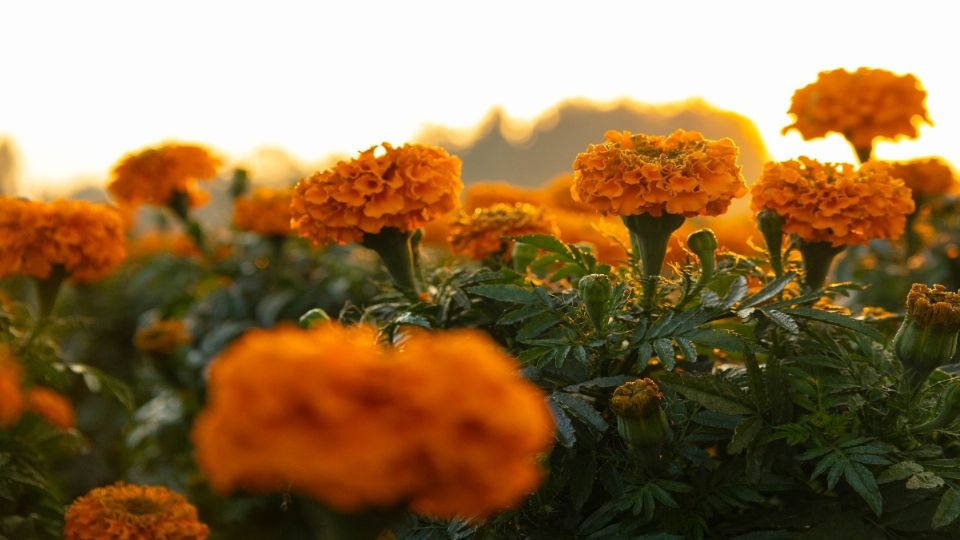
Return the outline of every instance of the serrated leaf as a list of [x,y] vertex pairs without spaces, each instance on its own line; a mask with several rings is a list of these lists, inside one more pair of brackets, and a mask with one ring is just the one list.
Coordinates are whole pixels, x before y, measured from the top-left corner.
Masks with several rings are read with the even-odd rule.
[[739,415],[731,415],[708,410],[700,410],[690,419],[695,423],[705,426],[723,429],[734,430],[742,417]]
[[943,486],[945,482],[943,478],[931,471],[922,471],[911,476],[906,483],[906,488],[911,490],[926,489],[935,489]]
[[849,462],[843,459],[837,459],[830,468],[827,477],[827,485],[828,489],[833,490],[838,482],[846,467]]
[[715,292],[709,289],[704,289],[701,293],[701,299],[700,303],[702,307],[707,308],[713,308],[720,307],[721,303],[720,296]]
[[755,294],[743,299],[740,305],[740,309],[748,308],[759,304],[774,297],[782,291],[796,276],[796,272],[788,272],[781,277],[776,279],[768,284]]
[[866,323],[841,314],[823,311],[806,307],[796,307],[785,311],[791,315],[803,318],[815,320],[836,326],[846,328],[865,335],[877,341],[883,341],[883,336],[880,331]]
[[570,394],[562,392],[556,392],[550,396],[555,401],[566,407],[578,418],[600,432],[606,431],[609,426],[600,413],[590,404]]
[[431,329],[432,327],[431,323],[426,317],[409,312],[403,312],[393,320],[394,323],[400,325],[405,325],[416,326],[427,329]]
[[717,388],[704,385],[690,386],[697,383],[699,379],[706,381],[707,377],[681,377],[675,382],[663,380],[661,386],[677,392],[698,403],[707,409],[731,415],[747,415],[755,413],[752,409],[720,393]]
[[706,347],[715,348],[730,352],[739,352],[743,351],[744,347],[748,347],[752,350],[757,350],[754,345],[735,333],[724,330],[705,328],[683,336],[696,343]]
[[593,387],[598,388],[612,388],[620,386],[636,378],[637,377],[618,375],[614,376],[602,377],[593,379],[564,387],[564,390],[568,392],[576,392],[583,388]]
[[665,506],[672,508],[679,508],[679,505],[668,492],[654,482],[646,483],[646,489],[652,494],[655,499]]
[[548,401],[549,407],[553,417],[556,429],[556,436],[561,445],[567,448],[572,448],[576,441],[576,434],[575,429],[571,421],[561,406],[552,398]]
[[517,339],[522,341],[534,338],[561,322],[561,320],[554,312],[546,312],[532,318],[521,327],[517,333]]
[[484,297],[503,302],[518,304],[531,304],[537,302],[538,298],[533,293],[522,287],[515,285],[503,284],[501,285],[478,285],[467,288],[466,291]]
[[810,477],[811,481],[815,479],[825,472],[842,458],[842,454],[838,452],[831,452],[820,460],[812,472]]
[[554,236],[539,234],[532,234],[515,237],[516,242],[535,246],[548,252],[556,254],[571,262],[573,261],[573,255],[565,244]]
[[675,357],[675,353],[672,342],[669,338],[658,338],[653,341],[652,345],[661,363],[668,371],[672,371],[676,364]]
[[728,446],[728,452],[732,454],[737,454],[746,449],[756,438],[759,434],[763,426],[763,420],[757,416],[745,416],[740,421],[734,431],[734,433]]
[[880,516],[882,512],[882,497],[874,476],[867,468],[860,464],[855,462],[847,462],[844,471],[844,477],[846,481],[864,500],[877,516]]
[[904,461],[895,464],[883,471],[877,478],[878,483],[882,484],[895,481],[905,480],[911,476],[918,473],[923,472],[924,468],[918,463],[911,461]]
[[960,516],[960,493],[955,489],[951,488],[946,490],[936,510],[932,519],[932,524],[933,528],[941,528],[951,524]]
[[721,302],[721,307],[728,309],[745,297],[748,291],[748,286],[746,278],[742,275],[736,277],[726,295]]
[[653,349],[650,343],[644,343],[637,349],[638,363],[638,369],[643,370],[648,364],[651,357],[653,353]]
[[548,309],[546,306],[535,304],[527,304],[506,312],[497,321],[497,325],[502,325],[511,324],[522,321],[542,313]]
[[572,469],[570,481],[570,495],[574,508],[578,511],[580,511],[589,498],[592,492],[597,468],[596,454],[592,445],[583,445],[582,447],[578,447],[576,457],[571,465]]
[[674,340],[679,347],[685,360],[689,362],[697,362],[698,354],[695,346],[688,338],[680,337],[675,337]]
[[785,313],[775,309],[765,308],[760,308],[760,311],[776,324],[793,334],[799,334],[799,327],[795,320]]

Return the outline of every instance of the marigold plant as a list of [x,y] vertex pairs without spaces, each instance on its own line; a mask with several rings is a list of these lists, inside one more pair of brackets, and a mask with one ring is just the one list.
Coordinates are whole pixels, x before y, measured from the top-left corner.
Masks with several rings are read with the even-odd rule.
[[191,342],[191,335],[186,325],[182,320],[174,319],[167,320],[157,320],[146,326],[140,328],[136,331],[133,341],[136,348],[141,351],[149,354],[170,355],[180,347]]
[[171,203],[176,195],[185,195],[190,206],[200,206],[208,202],[209,196],[199,188],[198,181],[213,179],[221,165],[221,159],[204,147],[196,145],[171,143],[145,149],[125,155],[112,169],[112,179],[108,186],[109,192],[125,205],[136,206],[144,204],[159,206],[165,206]]
[[930,122],[924,102],[927,95],[914,75],[897,75],[889,71],[862,67],[851,73],[843,69],[820,72],[815,82],[795,91],[789,111],[797,120],[783,129],[783,133],[795,128],[807,140],[823,137],[832,132],[842,134],[857,149],[870,149],[874,139],[879,137],[892,139],[902,135],[911,138],[918,137],[917,127],[920,122]]
[[10,353],[4,346],[0,346],[0,429],[17,423],[23,413],[25,402],[22,387],[23,372],[20,366]]
[[288,486],[342,512],[407,504],[416,511],[445,516],[484,515],[514,504],[536,486],[541,474],[535,458],[552,440],[551,420],[541,392],[519,378],[515,363],[483,335],[469,331],[411,336],[400,353],[378,346],[372,329],[327,323],[308,330],[286,327],[248,332],[230,347],[213,364],[209,384],[210,400],[197,419],[193,433],[198,463],[215,489],[223,494],[241,488],[261,492],[280,491]]
[[300,180],[294,188],[291,210],[292,214],[291,226],[301,236],[308,238],[317,244],[360,242],[365,234],[375,234],[386,228],[395,228],[402,232],[411,231],[457,208],[462,187],[460,159],[435,146],[408,144],[398,147],[383,142],[384,153],[377,155],[376,145],[362,152],[353,160],[339,162],[333,167]]
[[51,389],[43,387],[32,387],[27,392],[27,406],[28,410],[40,416],[53,425],[63,430],[69,430],[77,425],[73,406],[65,396]]
[[450,240],[453,252],[480,260],[503,250],[508,244],[507,237],[531,234],[546,234],[559,235],[559,231],[551,213],[546,210],[527,203],[508,204],[500,203],[489,207],[476,209],[471,213],[461,215],[450,227]]
[[193,239],[188,235],[182,232],[156,231],[150,231],[129,240],[127,248],[130,259],[136,259],[164,254],[187,258],[199,258],[202,254]]
[[196,508],[181,495],[164,487],[135,485],[121,482],[109,486],[96,488],[73,502],[68,509],[65,517],[64,540],[205,540],[209,535],[209,528],[199,521]]
[[82,201],[56,201],[48,203],[29,202],[0,197],[0,266],[0,277],[12,274],[24,275],[44,279],[50,276],[55,267],[61,267],[77,281],[96,281],[111,273],[126,257],[123,222],[119,214],[109,206]]
[[900,162],[893,162],[891,175],[904,181],[915,197],[920,196],[926,196],[941,195],[952,191],[956,182],[956,176],[950,165],[940,158],[933,157]]
[[902,180],[891,176],[890,167],[882,163],[867,163],[857,168],[849,164],[822,163],[806,157],[801,157],[796,160],[766,163],[760,179],[752,186],[752,207],[754,211],[770,209],[783,218],[783,231],[797,235],[806,242],[825,242],[835,246],[862,244],[870,240],[898,238],[903,232],[907,217],[915,208],[911,193]]
[[254,190],[250,194],[237,197],[234,201],[233,225],[240,230],[253,232],[266,236],[287,236],[290,231],[290,209],[292,190],[284,188],[273,188],[261,187]]
[[707,140],[699,132],[678,130],[668,136],[657,136],[611,131],[605,133],[605,142],[591,145],[573,162],[574,174],[573,197],[600,212],[625,216],[647,214],[656,217],[667,214],[689,217],[696,215],[717,215],[725,212],[733,198],[745,195],[746,187],[737,161],[739,150],[731,139]]

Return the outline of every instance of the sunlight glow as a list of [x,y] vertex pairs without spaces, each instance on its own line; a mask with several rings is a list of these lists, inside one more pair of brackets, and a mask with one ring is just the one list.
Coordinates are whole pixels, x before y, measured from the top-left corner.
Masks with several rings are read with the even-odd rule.
[[531,120],[565,98],[579,97],[603,101],[625,96],[644,103],[670,103],[698,96],[719,107],[743,114],[755,121],[773,159],[785,159],[802,154],[833,161],[852,161],[853,153],[840,136],[805,143],[796,132],[781,136],[793,90],[814,81],[819,70],[867,66],[916,75],[928,91],[927,104],[934,126],[923,126],[919,140],[878,144],[875,154],[882,159],[938,155],[960,165],[960,75],[943,54],[957,48],[949,2],[866,2],[740,3],[738,10],[723,2],[485,2],[481,3],[405,2],[131,2],[113,0],[85,2],[16,2],[0,8],[0,135],[12,136],[23,157],[20,193],[36,196],[78,176],[103,180],[112,164],[126,152],[167,139],[202,142],[230,155],[241,156],[265,145],[282,147],[304,161],[314,162],[331,153],[349,154],[385,140],[399,142],[415,137],[425,123],[465,128],[478,123],[492,106],[501,105],[510,117]]

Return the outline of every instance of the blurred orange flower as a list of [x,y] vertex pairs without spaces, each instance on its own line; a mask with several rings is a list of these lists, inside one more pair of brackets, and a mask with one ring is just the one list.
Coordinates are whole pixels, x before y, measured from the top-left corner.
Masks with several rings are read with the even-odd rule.
[[469,213],[478,208],[489,207],[499,203],[510,204],[519,203],[542,204],[541,196],[537,192],[519,187],[504,181],[495,181],[474,182],[465,188],[463,209]]
[[747,191],[738,161],[739,150],[731,139],[707,140],[700,133],[678,130],[668,136],[653,136],[613,131],[606,132],[604,143],[590,145],[586,151],[579,154],[573,164],[574,176],[573,197],[600,212],[623,216],[645,214],[658,217],[665,213],[690,217],[697,215],[717,215],[725,212],[733,198],[741,196]]
[[539,204],[544,204],[552,208],[572,212],[595,214],[597,212],[590,206],[577,200],[573,196],[572,191],[574,183],[574,177],[572,173],[564,173],[547,182],[540,191],[541,195],[541,200],[536,202]]
[[112,169],[112,180],[108,186],[108,191],[120,201],[127,205],[135,207],[142,204],[165,206],[171,203],[177,192],[187,195],[189,206],[201,206],[208,201],[209,195],[198,188],[197,180],[208,180],[214,178],[221,164],[221,160],[206,148],[196,145],[171,143],[155,147],[147,148],[124,156]]
[[110,486],[96,488],[73,502],[68,509],[65,516],[64,540],[135,540],[139,539],[172,540],[205,540],[209,535],[209,528],[198,520],[197,509],[181,495],[162,486],[142,486],[119,482]]
[[917,125],[921,122],[930,123],[924,102],[927,95],[914,75],[898,75],[882,69],[860,68],[851,73],[843,69],[820,72],[815,82],[795,91],[789,111],[796,119],[794,123],[782,129],[784,133],[792,129],[798,130],[805,140],[823,137],[831,132],[839,133],[848,139],[855,148],[870,148],[875,137],[894,138],[903,135],[914,139],[918,136]]
[[228,348],[212,365],[209,383],[210,399],[195,423],[193,434],[198,463],[215,490],[224,494],[239,488],[260,492],[279,491],[289,486],[343,513],[407,503],[412,510],[440,516],[482,516],[509,506],[534,489],[541,476],[535,458],[552,442],[552,421],[541,392],[520,378],[514,362],[484,335],[471,331],[412,335],[399,352],[378,346],[373,328],[326,323],[309,330],[287,327],[250,331]]
[[364,233],[377,233],[387,226],[406,232],[411,231],[457,208],[463,186],[460,178],[461,160],[438,147],[410,143],[397,148],[383,142],[384,154],[376,157],[377,146],[370,148],[351,161],[340,161],[334,167],[300,180],[293,191],[291,227],[300,234],[318,244],[360,242]]
[[22,369],[6,347],[0,345],[0,428],[10,426],[18,422],[24,410],[24,397],[22,389]]
[[234,204],[233,224],[238,229],[257,233],[266,236],[287,236],[290,232],[290,207],[293,190],[285,188],[271,188],[261,187],[254,190],[248,195],[240,196],[235,199]]
[[891,176],[889,164],[868,162],[856,169],[850,164],[821,163],[805,156],[795,160],[766,163],[760,179],[752,186],[752,208],[756,212],[768,207],[784,219],[783,231],[795,235],[808,242],[829,242],[834,246],[862,244],[874,239],[895,239],[903,233],[907,217],[915,208],[910,191],[900,179]]
[[118,212],[110,206],[82,201],[59,201],[40,203],[0,197],[0,277],[16,274],[44,279],[50,276],[54,266],[61,266],[77,281],[93,281],[107,277],[126,257],[123,221]]
[[891,176],[902,179],[906,185],[912,192],[914,196],[935,195],[940,195],[951,192],[956,184],[956,176],[950,165],[940,158],[932,157],[933,158],[916,159],[908,161],[891,163],[892,167]]
[[556,219],[560,234],[560,239],[567,243],[579,244],[584,243],[589,245],[598,261],[609,264],[621,263],[629,259],[627,248],[630,244],[629,234],[618,218],[601,216],[594,213],[573,212],[561,210],[552,212]]
[[130,240],[127,247],[130,259],[135,259],[164,254],[170,254],[178,257],[189,258],[199,258],[202,254],[191,237],[183,232],[151,231]]
[[505,252],[509,255],[509,246],[513,242],[506,241],[504,237],[532,234],[545,234],[559,236],[559,230],[551,214],[542,208],[526,203],[517,203],[511,204],[500,203],[484,208],[477,208],[471,213],[462,215],[450,226],[450,241],[454,253],[481,260],[506,248]]
[[44,387],[31,387],[27,393],[28,410],[39,415],[51,424],[63,430],[68,430],[74,427],[76,422],[75,413],[72,405],[67,398],[55,391]]
[[157,320],[146,326],[138,329],[135,334],[133,341],[136,348],[141,351],[149,354],[170,355],[182,346],[191,342],[191,335],[183,321],[175,319]]

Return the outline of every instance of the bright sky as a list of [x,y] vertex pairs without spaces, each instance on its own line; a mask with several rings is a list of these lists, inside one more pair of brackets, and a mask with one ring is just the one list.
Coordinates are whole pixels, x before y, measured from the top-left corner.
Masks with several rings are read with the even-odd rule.
[[819,70],[868,66],[917,75],[928,91],[927,108],[936,126],[921,128],[920,140],[879,144],[876,155],[885,159],[941,154],[960,167],[960,71],[955,67],[960,38],[952,2],[912,0],[908,2],[815,0],[799,2],[633,1],[620,2],[448,1],[243,2],[239,1],[0,0],[0,134],[13,137],[22,155],[20,191],[31,196],[80,175],[104,179],[111,165],[125,152],[168,139],[202,142],[230,155],[243,155],[262,145],[280,146],[302,160],[314,161],[334,152],[349,154],[382,141],[404,142],[428,123],[462,127],[474,126],[493,105],[501,105],[510,117],[529,121],[565,97],[585,97],[603,101],[625,96],[647,103],[673,102],[698,95],[717,106],[744,114],[756,122],[774,159],[784,159],[804,154],[827,160],[851,161],[852,153],[840,137],[804,143],[798,134],[780,135],[793,90],[814,80]]

